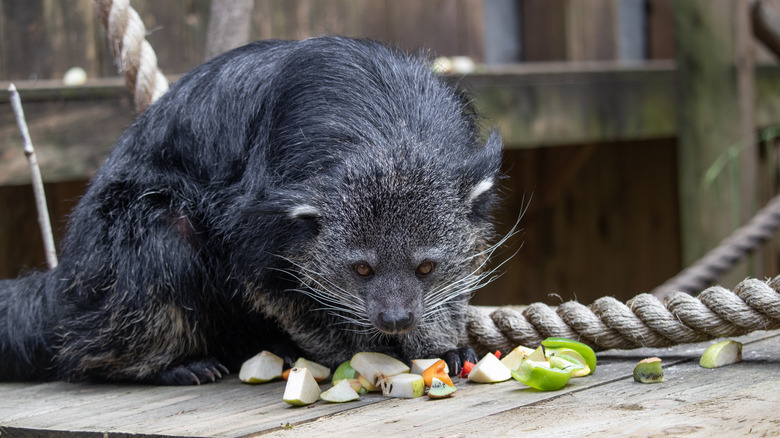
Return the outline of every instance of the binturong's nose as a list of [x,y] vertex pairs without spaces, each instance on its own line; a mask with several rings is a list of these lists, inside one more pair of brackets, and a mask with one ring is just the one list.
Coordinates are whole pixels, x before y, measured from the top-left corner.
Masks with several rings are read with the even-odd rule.
[[409,311],[401,309],[390,309],[379,313],[376,322],[377,329],[389,334],[401,334],[409,331],[415,326],[416,319],[413,313]]

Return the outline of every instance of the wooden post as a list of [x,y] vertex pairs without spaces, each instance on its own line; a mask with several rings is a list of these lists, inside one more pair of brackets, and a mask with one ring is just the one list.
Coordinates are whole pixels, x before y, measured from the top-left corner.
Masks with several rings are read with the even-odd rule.
[[[678,152],[681,218],[682,260],[686,267],[715,246],[732,231],[751,217],[756,210],[756,174],[758,154],[755,136],[754,105],[754,71],[749,13],[749,2],[740,0],[688,0],[673,2],[678,76]],[[728,287],[747,276],[747,267],[743,264],[721,282]]]

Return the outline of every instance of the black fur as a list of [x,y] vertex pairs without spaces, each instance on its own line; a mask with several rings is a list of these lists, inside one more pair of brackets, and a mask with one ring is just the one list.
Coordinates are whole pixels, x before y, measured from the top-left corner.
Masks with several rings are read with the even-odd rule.
[[[447,354],[451,363],[474,357],[463,349],[467,300],[477,283],[492,233],[489,217],[495,196],[493,185],[501,158],[501,141],[492,134],[482,146],[474,113],[464,97],[431,72],[425,62],[372,42],[327,36],[298,42],[262,41],[239,48],[198,67],[180,79],[125,132],[72,215],[57,269],[0,282],[0,379],[107,379],[169,384],[213,381],[263,348],[282,352],[288,359],[298,354],[333,366],[358,351],[384,351],[404,359]],[[357,275],[355,265],[369,264],[370,276]],[[425,262],[431,262],[434,270],[415,272]]]

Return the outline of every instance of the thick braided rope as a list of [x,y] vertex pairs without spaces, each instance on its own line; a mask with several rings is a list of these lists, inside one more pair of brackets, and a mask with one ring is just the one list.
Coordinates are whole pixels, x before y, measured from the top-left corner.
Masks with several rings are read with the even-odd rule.
[[768,330],[780,328],[780,276],[765,282],[755,279],[747,279],[737,285],[733,292],[718,286],[708,288],[695,297],[683,292],[670,293],[663,302],[650,294],[641,294],[624,303],[610,297],[601,297],[588,307],[573,301],[554,307],[539,303],[532,304],[521,311],[511,307],[502,307],[492,311],[476,306],[470,306],[467,325],[469,343],[481,354],[497,350],[508,351],[519,345],[534,347],[548,336],[560,336],[578,340],[590,345],[596,350],[615,349],[630,349],[642,347],[664,347],[678,344],[698,342],[721,337],[742,335],[757,330]]
[[127,87],[133,92],[135,99],[135,105],[137,112],[141,112],[168,90],[168,81],[157,66],[157,60],[154,50],[145,38],[146,34],[146,29],[139,15],[129,4],[129,0],[95,0],[96,10],[108,34],[109,44],[118,66],[120,72],[124,76]]

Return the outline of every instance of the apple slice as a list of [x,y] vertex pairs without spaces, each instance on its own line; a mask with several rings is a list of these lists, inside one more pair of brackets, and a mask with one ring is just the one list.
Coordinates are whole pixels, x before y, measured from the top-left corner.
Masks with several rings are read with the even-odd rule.
[[526,358],[532,353],[534,352],[534,349],[523,346],[518,346],[509,353],[500,359],[501,363],[505,365],[508,369],[513,370],[517,370],[522,362]]
[[458,389],[455,387],[450,385],[435,377],[433,377],[428,394],[429,398],[436,399],[448,397],[452,395]]
[[334,372],[331,380],[334,385],[338,384],[341,380],[346,380],[358,394],[364,394],[370,391],[363,387],[358,379],[359,375],[356,370],[350,366],[350,361],[348,360],[339,365]]
[[290,372],[283,396],[283,399],[286,403],[297,406],[306,405],[313,403],[318,400],[321,393],[320,387],[307,368],[292,368]]
[[266,382],[282,377],[283,359],[272,353],[265,350],[247,360],[242,365],[239,374],[239,379],[244,382],[253,384]]
[[479,383],[494,383],[506,381],[512,377],[511,370],[501,363],[497,357],[492,353],[488,353],[479,361],[472,368],[468,376],[469,380]]
[[297,359],[293,365],[293,368],[308,368],[310,372],[314,378],[317,382],[322,382],[330,376],[330,369],[327,367],[318,363],[311,361],[302,357]]
[[367,392],[373,392],[382,391],[378,381],[376,385],[361,375],[358,375],[357,381],[361,388],[362,388]]
[[383,395],[391,397],[404,398],[416,398],[424,395],[425,385],[424,378],[420,375],[407,373],[403,373],[381,378],[380,383]]
[[714,368],[731,364],[742,361],[742,350],[743,344],[733,340],[726,340],[709,346],[700,358],[700,366],[707,368]]
[[328,402],[335,403],[339,403],[351,401],[359,399],[359,395],[350,384],[350,379],[342,379],[332,387],[320,394],[320,398]]
[[[436,358],[431,359],[416,359],[412,360],[410,373],[414,374],[418,374],[422,375],[425,370],[435,363],[442,359]],[[445,373],[449,374],[449,369],[445,361]]]
[[[360,377],[358,378],[362,385],[369,390],[376,389],[379,385],[381,379],[404,373],[408,373],[410,369],[406,364],[386,354],[373,352],[359,352],[353,356],[350,362],[350,366],[359,373]],[[364,381],[370,385],[365,386]]]

